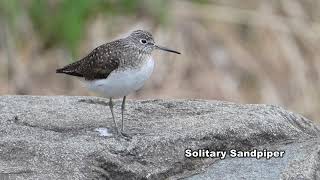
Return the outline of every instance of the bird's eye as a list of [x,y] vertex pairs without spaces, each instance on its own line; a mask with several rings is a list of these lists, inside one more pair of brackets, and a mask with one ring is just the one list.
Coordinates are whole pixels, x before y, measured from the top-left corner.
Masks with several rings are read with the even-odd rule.
[[143,44],[146,44],[148,42],[144,39],[142,39],[139,41]]

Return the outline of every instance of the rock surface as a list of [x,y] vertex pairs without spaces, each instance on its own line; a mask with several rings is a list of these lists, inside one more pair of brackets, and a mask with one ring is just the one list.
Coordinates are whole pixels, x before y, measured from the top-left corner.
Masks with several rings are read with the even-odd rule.
[[[272,105],[241,105],[227,102],[196,100],[158,100],[128,101],[125,117],[125,131],[130,135],[131,139],[118,138],[114,136],[101,137],[95,129],[105,127],[112,131],[113,124],[109,110],[103,98],[54,96],[55,97],[23,96],[0,96],[0,176],[6,176],[19,179],[167,179],[185,178],[193,179],[320,179],[320,129],[318,125],[301,116]],[[184,149],[193,149],[228,150],[232,149],[249,150],[254,148],[261,149],[286,150],[284,158],[262,159],[258,160],[253,158],[227,158],[223,160],[216,158],[184,158]],[[116,101],[115,113],[120,123],[120,101]]]

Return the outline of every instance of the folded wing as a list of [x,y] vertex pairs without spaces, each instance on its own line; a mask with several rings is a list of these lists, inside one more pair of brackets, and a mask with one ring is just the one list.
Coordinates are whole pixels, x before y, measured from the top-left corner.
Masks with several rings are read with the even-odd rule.
[[108,43],[100,46],[95,49],[85,57],[82,59],[78,61],[56,70],[56,73],[62,73],[74,76],[80,77],[84,77],[86,80],[103,79],[107,78],[111,72],[118,68],[119,64],[119,59],[115,50],[114,48],[112,54],[109,47],[112,46]]

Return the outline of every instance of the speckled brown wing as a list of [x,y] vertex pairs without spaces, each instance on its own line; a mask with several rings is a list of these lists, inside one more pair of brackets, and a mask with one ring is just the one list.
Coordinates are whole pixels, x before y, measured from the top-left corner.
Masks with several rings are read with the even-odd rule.
[[95,49],[85,57],[82,59],[78,61],[56,70],[57,73],[64,73],[70,75],[81,77],[83,77],[87,80],[103,79],[107,78],[112,71],[118,68],[119,64],[119,58],[116,56],[120,55],[113,48],[113,53],[111,50],[112,44],[108,43],[100,46]]

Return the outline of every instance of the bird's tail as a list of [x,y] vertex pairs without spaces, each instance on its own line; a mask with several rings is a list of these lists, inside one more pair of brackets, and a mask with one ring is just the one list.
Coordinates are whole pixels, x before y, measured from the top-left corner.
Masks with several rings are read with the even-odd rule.
[[57,69],[56,68],[56,73],[62,73],[75,76],[82,77],[84,76],[79,72],[78,71],[76,65],[78,64],[74,63],[69,65],[68,65],[64,67]]
[[58,68],[60,69],[56,69],[56,73],[65,73],[64,70],[64,68]]

